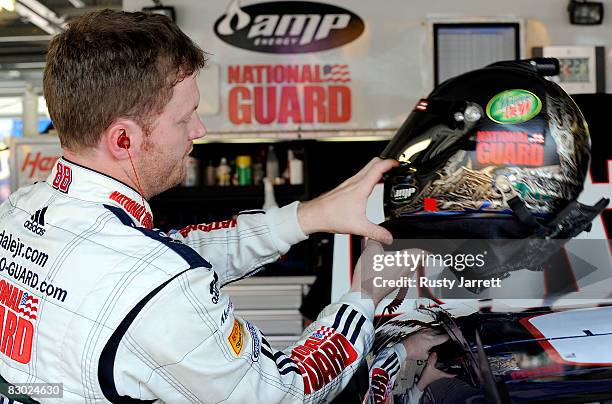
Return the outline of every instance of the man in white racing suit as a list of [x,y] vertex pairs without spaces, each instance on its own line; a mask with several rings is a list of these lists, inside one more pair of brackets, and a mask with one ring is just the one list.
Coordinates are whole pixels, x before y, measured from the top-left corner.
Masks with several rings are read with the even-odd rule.
[[[283,351],[274,350],[258,328],[233,314],[233,304],[220,288],[253,273],[314,232],[322,231],[360,234],[388,242],[390,233],[366,220],[365,205],[372,188],[396,162],[377,159],[334,190],[311,201],[266,211],[246,211],[231,220],[186,227],[169,236],[154,229],[152,213],[146,199],[181,182],[193,140],[204,135],[204,128],[196,111],[200,99],[195,76],[205,63],[204,53],[165,16],[103,11],[82,16],[51,41],[44,76],[45,98],[65,152],[46,181],[17,190],[0,208],[0,393],[18,392],[41,402],[166,402],[170,403],[327,402],[343,389],[372,346],[374,306],[389,290],[362,295],[357,288],[326,308],[295,345]],[[27,388],[35,383],[62,383],[62,393],[55,396]]]

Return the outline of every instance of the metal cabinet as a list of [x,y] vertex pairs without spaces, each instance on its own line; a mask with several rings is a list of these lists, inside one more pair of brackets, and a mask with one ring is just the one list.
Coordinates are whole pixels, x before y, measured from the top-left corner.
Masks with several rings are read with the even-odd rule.
[[235,313],[239,316],[251,322],[259,327],[272,345],[276,348],[281,349],[297,341],[303,330],[302,316],[299,311],[303,296],[307,293],[309,287],[314,282],[315,276],[292,276],[276,277],[264,276],[248,278],[224,287],[223,292],[228,294],[233,301]]

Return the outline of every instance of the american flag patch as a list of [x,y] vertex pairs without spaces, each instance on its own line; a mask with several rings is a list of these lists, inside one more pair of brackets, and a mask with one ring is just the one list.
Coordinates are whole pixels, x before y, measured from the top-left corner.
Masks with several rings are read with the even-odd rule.
[[542,134],[528,134],[528,139],[529,143],[543,144],[544,142],[544,135]]
[[19,313],[25,317],[31,320],[35,320],[37,317],[37,308],[39,300],[38,298],[26,292],[23,295],[19,305]]
[[427,110],[428,102],[427,100],[421,98],[414,108],[414,111],[425,111]]
[[331,65],[323,65],[323,71],[322,82],[332,82],[345,83],[351,81],[349,72],[348,68],[348,64],[335,64]]
[[325,339],[331,336],[335,331],[333,328],[323,326],[311,334],[311,338],[312,337],[319,339]]

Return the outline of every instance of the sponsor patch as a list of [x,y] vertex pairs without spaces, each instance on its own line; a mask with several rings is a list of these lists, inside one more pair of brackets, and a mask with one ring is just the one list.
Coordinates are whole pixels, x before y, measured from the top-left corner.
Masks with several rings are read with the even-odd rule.
[[73,177],[72,176],[72,171],[70,167],[58,161],[56,167],[56,174],[52,183],[52,187],[64,193],[68,193],[70,185],[71,185]]
[[208,232],[225,229],[233,228],[237,225],[236,219],[230,219],[232,220],[219,221],[206,224],[206,223],[191,225],[185,227],[179,230],[175,230],[170,232],[170,234],[180,233],[182,237],[186,237],[193,231],[199,231]]
[[221,315],[220,322],[222,326],[227,320],[229,316],[233,311],[233,304],[231,299]]
[[35,330],[34,326],[37,315],[38,298],[4,280],[0,280],[0,351],[9,358],[20,363],[25,364],[30,363],[33,338]]
[[252,352],[251,357],[254,362],[258,361],[261,350],[261,342],[258,334],[257,331],[254,326],[247,321],[245,321],[245,324],[251,336],[252,346]]
[[374,398],[373,402],[376,404],[384,404],[391,391],[390,380],[389,374],[382,368],[373,368],[371,375],[371,393]]
[[117,191],[113,191],[108,198],[118,203],[123,209],[140,223],[144,227],[148,229],[153,229],[153,219],[152,214],[148,211],[146,207]]
[[45,223],[45,214],[48,207],[45,207],[35,212],[33,215],[31,215],[30,219],[25,222],[23,227],[30,231],[36,235],[43,236],[46,231],[44,227]]
[[218,276],[216,272],[213,272],[213,279],[210,284],[209,288],[211,296],[211,300],[213,304],[218,304],[220,298],[220,294],[218,286]]
[[504,91],[494,96],[488,103],[486,109],[487,116],[494,122],[502,124],[516,124],[526,122],[530,120],[540,113],[542,106],[541,100],[533,93],[529,91],[521,89],[514,89]]
[[478,131],[476,137],[477,144],[476,149],[476,167],[484,167],[492,165],[500,165],[526,167],[539,167],[545,165],[558,164],[558,156],[545,149],[544,144],[544,135],[540,133],[535,133],[504,131]]
[[391,194],[391,198],[393,202],[403,202],[408,200],[417,194],[417,189],[414,185],[400,184],[392,187]]
[[312,333],[311,335],[313,338],[322,339],[324,338],[324,335],[316,332]]
[[316,332],[312,333],[302,345],[297,346],[292,350],[291,357],[299,368],[303,378],[304,384],[304,390],[306,394],[310,394],[315,391],[319,390],[336,378],[347,367],[357,360],[358,354],[351,343],[341,334],[331,327],[320,327]]
[[229,344],[233,351],[236,356],[239,356],[242,351],[243,347],[244,340],[242,327],[239,321],[235,319],[233,327],[228,339]]

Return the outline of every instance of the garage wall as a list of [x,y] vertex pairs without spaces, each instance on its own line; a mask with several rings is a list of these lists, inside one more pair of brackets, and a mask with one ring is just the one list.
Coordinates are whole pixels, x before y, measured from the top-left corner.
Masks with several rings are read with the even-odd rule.
[[[320,0],[349,9],[361,17],[366,23],[366,28],[361,37],[345,47],[344,51],[323,51],[309,57],[323,59],[332,57],[336,58],[343,53],[353,58],[361,57],[363,61],[362,67],[350,65],[353,82],[372,82],[368,87],[354,89],[354,116],[366,116],[370,114],[377,117],[375,124],[369,127],[390,128],[399,125],[416,100],[424,96],[431,90],[433,81],[432,70],[431,39],[427,25],[428,18],[451,17],[487,17],[520,18],[524,20],[525,34],[525,56],[530,56],[532,46],[561,45],[597,45],[606,47],[607,82],[607,92],[612,92],[612,0],[604,0],[605,14],[604,24],[597,26],[571,26],[566,9],[568,0],[388,0],[377,2],[369,0]],[[221,65],[236,62],[236,49],[219,40],[213,32],[213,22],[223,14],[231,0],[202,1],[198,0],[165,0],[164,4],[176,7],[178,24],[206,50],[212,52],[211,62]],[[261,63],[262,58],[270,56],[254,52],[239,50],[245,63]],[[152,4],[150,0],[124,0],[125,10],[136,10]],[[228,122],[222,111],[209,111],[208,122],[216,127],[216,120]],[[371,110],[373,104],[381,103],[375,97],[384,97],[385,111]],[[241,0],[239,5],[244,6],[262,1]],[[204,90],[202,97],[218,97],[220,94],[208,94]],[[362,97],[370,97],[373,102],[361,102]]]

